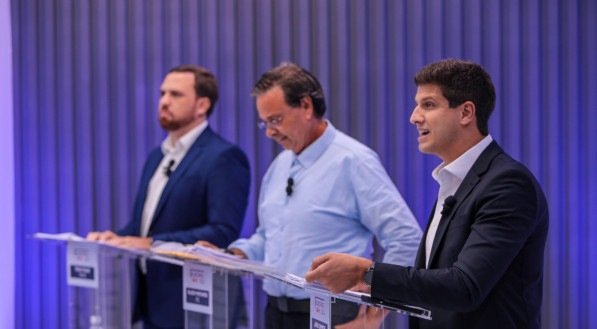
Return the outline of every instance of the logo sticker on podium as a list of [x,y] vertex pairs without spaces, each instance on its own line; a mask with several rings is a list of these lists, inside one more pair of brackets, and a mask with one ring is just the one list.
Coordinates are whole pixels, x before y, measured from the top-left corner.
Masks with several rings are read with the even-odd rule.
[[331,328],[331,297],[322,294],[312,293],[310,300],[310,307],[311,329],[326,329]]
[[67,284],[73,286],[92,288],[98,288],[98,250],[97,245],[69,241],[67,247]]
[[188,311],[198,312],[204,314],[212,314],[213,310],[212,304],[212,269],[211,267],[195,263],[185,262],[183,266],[183,308]]

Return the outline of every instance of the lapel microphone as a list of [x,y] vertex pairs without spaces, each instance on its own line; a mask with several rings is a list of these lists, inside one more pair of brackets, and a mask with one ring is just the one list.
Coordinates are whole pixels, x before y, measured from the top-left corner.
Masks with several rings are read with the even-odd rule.
[[171,159],[167,166],[164,169],[164,174],[168,177],[172,174],[173,170],[172,169],[175,163],[175,160],[173,159]]
[[447,216],[451,213],[452,209],[456,203],[457,201],[456,199],[452,194],[445,199],[441,213],[441,216]]
[[292,177],[289,177],[287,181],[286,192],[287,196],[291,196],[293,189],[294,181]]

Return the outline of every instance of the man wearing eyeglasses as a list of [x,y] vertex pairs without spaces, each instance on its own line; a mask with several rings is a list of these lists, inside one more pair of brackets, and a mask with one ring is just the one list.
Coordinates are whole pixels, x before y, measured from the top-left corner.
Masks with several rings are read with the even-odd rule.
[[[253,90],[258,114],[262,121],[257,125],[272,139],[285,148],[271,164],[262,181],[258,205],[259,227],[250,238],[237,240],[228,247],[231,252],[250,259],[264,262],[287,272],[304,275],[310,267],[312,258],[324,252],[334,251],[370,257],[373,235],[385,251],[384,261],[397,264],[412,265],[421,234],[419,225],[381,164],[376,153],[361,143],[339,131],[324,117],[326,109],[323,91],[317,79],[308,71],[291,63],[284,63],[262,75]],[[268,296],[266,311],[266,328],[309,328],[309,295],[300,289],[266,279],[263,287]],[[339,302],[333,303],[332,316],[333,325],[356,320],[358,305]],[[379,323],[383,318],[380,311],[373,318],[371,309],[368,319],[375,318]]]

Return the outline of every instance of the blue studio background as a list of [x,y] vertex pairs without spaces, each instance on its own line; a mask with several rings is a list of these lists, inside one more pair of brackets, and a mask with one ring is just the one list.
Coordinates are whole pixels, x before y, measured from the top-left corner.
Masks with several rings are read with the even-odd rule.
[[209,124],[228,139],[239,144],[250,158],[254,184],[242,235],[251,235],[257,224],[255,203],[261,177],[279,149],[256,128],[257,117],[250,91],[253,84],[263,72],[288,59],[311,70],[323,83],[329,110],[327,117],[339,128],[375,149],[423,228],[438,189],[430,174],[439,161],[418,151],[415,130],[408,122],[415,91],[411,76],[426,63],[447,57],[466,58],[483,64],[492,76],[498,92],[498,104],[489,126],[493,137],[512,155],[527,165],[540,181],[549,199],[551,222],[545,260],[543,328],[597,328],[597,232],[597,142],[597,1],[591,0],[197,0],[11,0],[13,62],[15,223],[15,328],[66,328],[68,324],[65,260],[61,250],[26,238],[36,232],[75,232],[84,236],[88,231],[119,228],[128,220],[142,165],[149,151],[165,137],[157,123],[156,112],[160,83],[168,68],[183,63],[197,63],[212,70],[219,80],[222,95]]

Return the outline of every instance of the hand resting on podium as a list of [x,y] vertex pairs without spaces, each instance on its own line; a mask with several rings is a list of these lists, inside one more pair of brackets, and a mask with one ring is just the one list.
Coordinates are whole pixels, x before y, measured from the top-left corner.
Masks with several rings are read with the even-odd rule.
[[241,250],[237,248],[231,248],[222,250],[215,245],[210,242],[203,240],[199,240],[194,244],[204,247],[213,249],[220,250],[233,255],[238,256],[244,259],[248,259],[247,255]]
[[153,239],[148,237],[128,236],[120,236],[115,233],[111,231],[107,230],[102,232],[97,231],[88,233],[86,239],[92,241],[96,241],[119,247],[138,249],[149,250],[152,244]]

